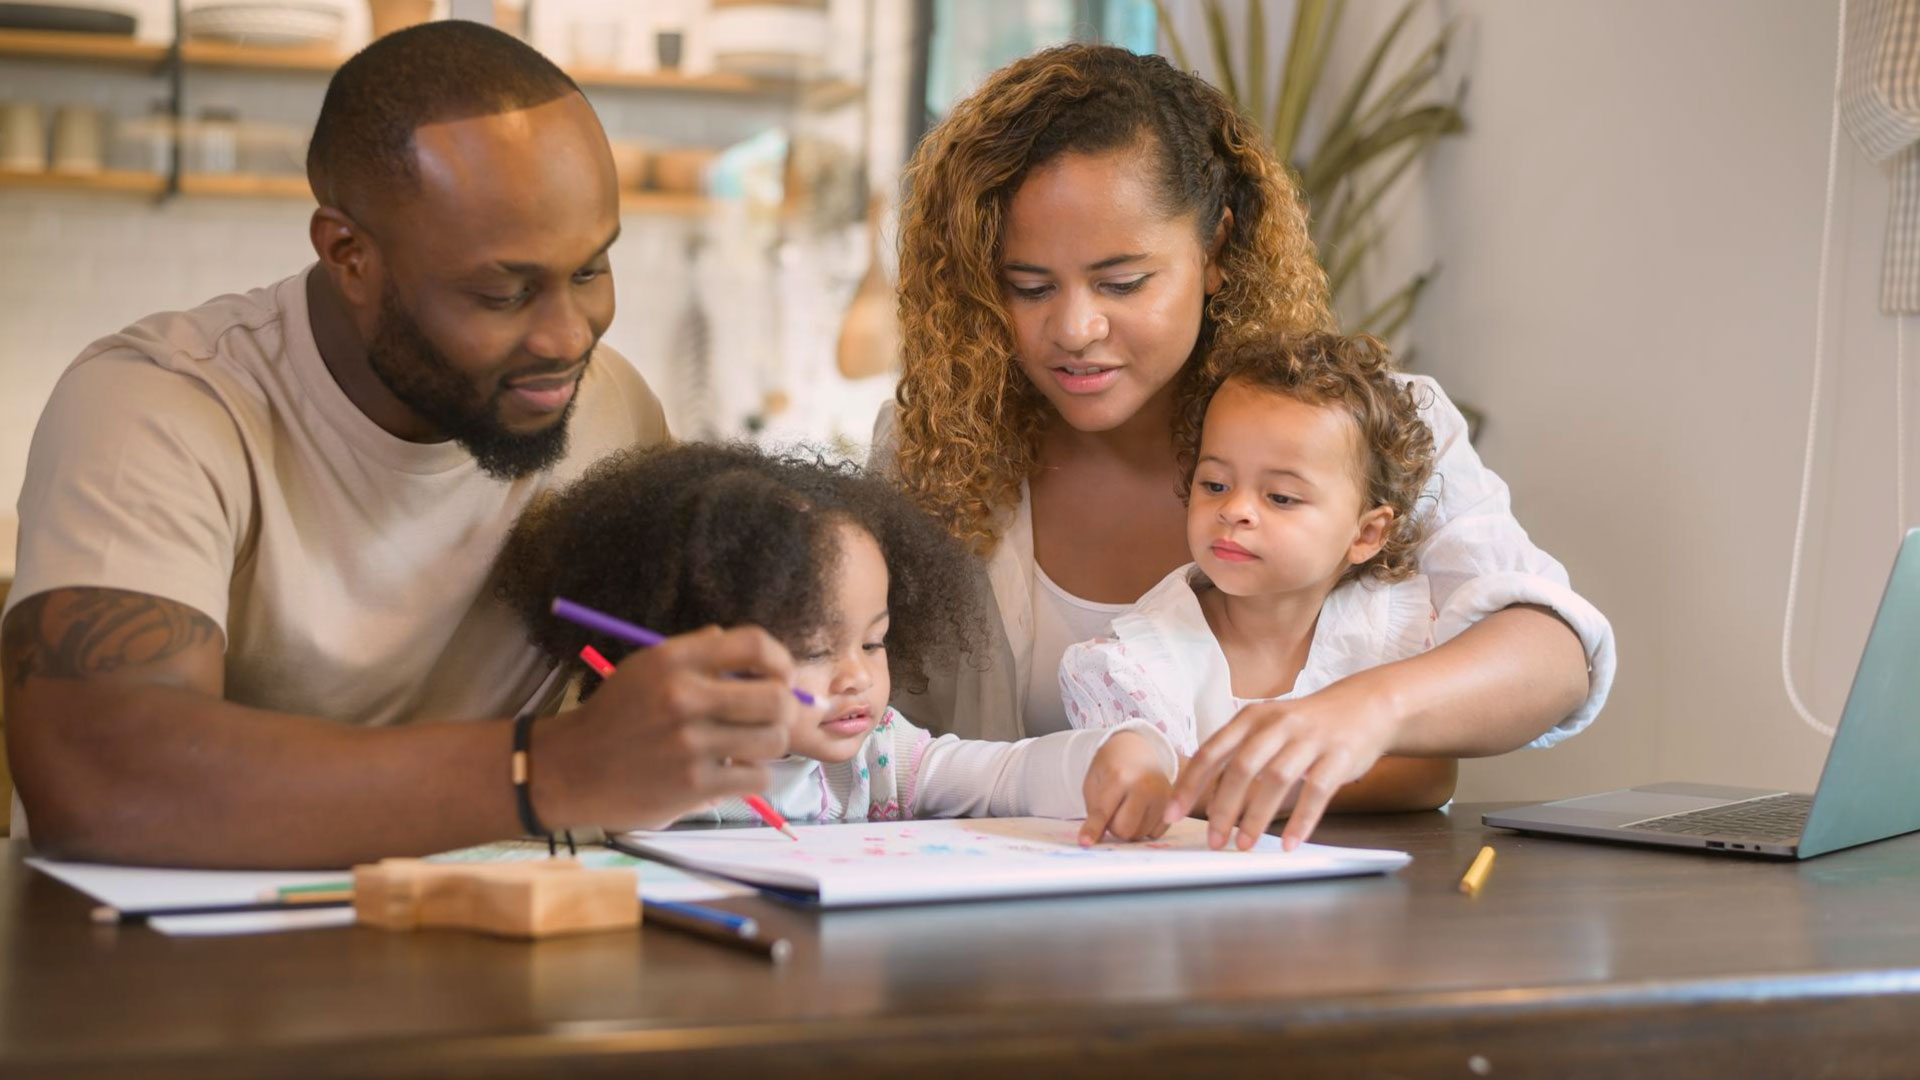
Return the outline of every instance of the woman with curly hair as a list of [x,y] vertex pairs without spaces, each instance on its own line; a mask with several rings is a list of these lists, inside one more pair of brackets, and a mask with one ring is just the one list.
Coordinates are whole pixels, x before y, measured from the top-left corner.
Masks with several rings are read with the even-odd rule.
[[[909,494],[981,557],[999,619],[985,662],[944,671],[914,709],[924,722],[965,734],[1011,739],[1067,726],[1056,673],[1066,645],[1095,636],[1188,556],[1176,444],[1191,402],[1219,380],[1221,359],[1263,334],[1334,328],[1297,188],[1256,131],[1214,87],[1155,58],[1104,46],[1069,45],[1028,56],[994,74],[925,139],[908,169],[901,242],[902,377],[896,401],[876,425],[876,455]],[[1445,625],[1462,629],[1422,655],[1365,670],[1306,695],[1243,713],[1213,738],[1248,751],[1218,756],[1207,745],[1182,777],[1173,808],[1189,809],[1221,775],[1235,790],[1302,787],[1287,835],[1304,838],[1327,805],[1434,807],[1451,797],[1455,758],[1554,742],[1586,726],[1603,703],[1611,673],[1611,628],[1511,517],[1506,486],[1476,458],[1459,413],[1430,379],[1427,388],[1421,415],[1437,444],[1420,557]]]
[[[924,690],[929,667],[953,663],[980,626],[968,555],[935,523],[888,483],[818,459],[768,455],[750,447],[689,444],[620,453],[597,464],[574,484],[531,507],[514,527],[500,557],[500,595],[522,616],[537,647],[576,673],[581,697],[591,696],[601,679],[580,662],[585,645],[618,659],[627,645],[551,615],[550,602],[559,595],[672,636],[718,625],[758,624],[793,654],[796,684],[820,704],[801,711],[789,733],[787,758],[771,763],[767,798],[787,817],[831,821],[947,816],[1083,816],[1086,797],[1119,798],[1085,779],[1123,776],[1161,791],[1170,786],[1176,763],[1143,723],[1074,731],[1009,743],[931,736],[888,706],[892,686]],[[744,800],[731,799],[684,820],[757,821]]]

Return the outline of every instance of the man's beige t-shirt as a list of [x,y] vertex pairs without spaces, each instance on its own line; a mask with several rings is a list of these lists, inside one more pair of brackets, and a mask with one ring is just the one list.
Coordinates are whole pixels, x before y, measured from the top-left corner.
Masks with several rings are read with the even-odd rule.
[[635,370],[609,347],[598,347],[578,390],[566,458],[551,470],[509,482],[492,478],[456,443],[412,444],[381,430],[344,395],[319,356],[308,318],[304,271],[267,288],[218,298],[192,311],[155,315],[87,348],[63,375],[36,428],[20,503],[18,567],[8,606],[50,589],[105,586],[160,596],[199,610],[226,632],[226,698],[240,704],[369,725],[511,715],[526,703],[547,671],[513,614],[492,596],[492,563],[514,519],[538,492],[569,480],[612,450],[668,438],[661,406]]

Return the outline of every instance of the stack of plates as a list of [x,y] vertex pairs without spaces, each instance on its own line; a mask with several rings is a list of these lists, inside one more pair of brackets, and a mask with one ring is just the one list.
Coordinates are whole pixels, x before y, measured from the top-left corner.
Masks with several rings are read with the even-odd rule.
[[829,12],[826,0],[713,0],[706,28],[715,66],[721,71],[763,78],[792,79],[819,77],[830,42]]
[[337,42],[344,26],[344,13],[336,3],[317,0],[217,0],[195,6],[184,13],[184,28],[188,37],[259,46],[284,47],[315,46]]

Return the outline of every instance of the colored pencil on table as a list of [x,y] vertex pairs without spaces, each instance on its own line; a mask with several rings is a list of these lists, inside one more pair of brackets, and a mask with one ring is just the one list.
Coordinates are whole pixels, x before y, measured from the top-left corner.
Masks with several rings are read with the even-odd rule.
[[[750,809],[768,825],[775,828],[792,840],[799,841],[798,836],[781,814],[759,795],[747,795],[744,800]],[[611,676],[615,666],[591,645],[581,647],[580,657],[601,679]]]
[[137,909],[124,909],[102,904],[92,909],[90,917],[94,923],[108,925],[140,922],[159,917],[240,914],[270,912],[286,912],[351,906],[352,900],[327,899],[323,900],[281,900]]
[[1480,850],[1459,882],[1459,890],[1470,896],[1477,896],[1489,873],[1495,857],[1495,849],[1490,846],[1483,846]]
[[258,897],[261,902],[283,901],[290,903],[312,903],[336,900],[351,901],[354,887],[352,880],[339,880],[306,885],[285,886],[263,890]]
[[788,939],[767,937],[760,933],[757,920],[725,911],[691,904],[643,900],[643,922],[697,936],[709,941],[761,955],[776,963],[784,961],[791,955],[792,947]]

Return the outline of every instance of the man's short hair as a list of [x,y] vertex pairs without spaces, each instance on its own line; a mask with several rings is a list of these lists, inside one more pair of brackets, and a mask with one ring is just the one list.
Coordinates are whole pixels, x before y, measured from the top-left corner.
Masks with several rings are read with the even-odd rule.
[[401,30],[376,40],[341,65],[330,81],[308,151],[307,172],[314,195],[322,206],[339,207],[344,199],[368,193],[417,189],[419,175],[415,163],[414,134],[425,125],[531,108],[580,91],[572,79],[532,47],[504,32],[468,20],[439,20]]

